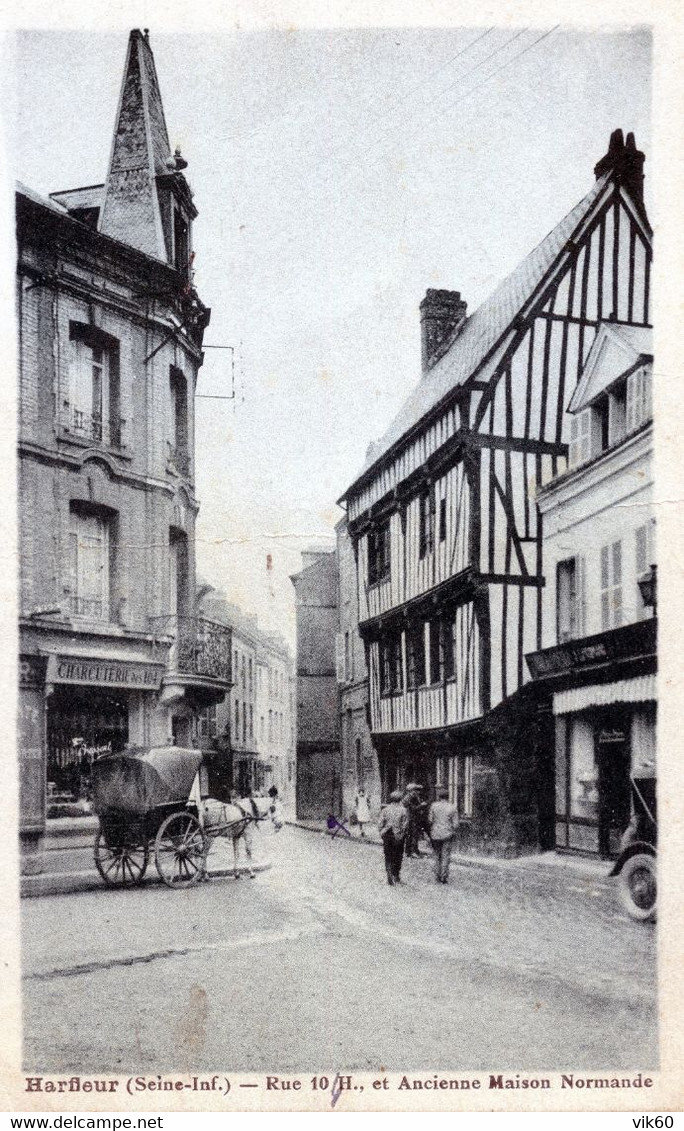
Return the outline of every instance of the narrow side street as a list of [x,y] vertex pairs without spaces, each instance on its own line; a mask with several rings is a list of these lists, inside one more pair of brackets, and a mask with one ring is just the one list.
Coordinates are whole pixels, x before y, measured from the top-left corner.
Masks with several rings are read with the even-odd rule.
[[651,1069],[657,1066],[655,928],[631,922],[621,911],[613,883],[569,869],[538,868],[505,861],[491,867],[453,865],[449,888],[434,884],[429,858],[405,862],[401,888],[386,885],[380,847],[336,840],[295,827],[262,836],[256,848],[273,865],[254,880],[225,878],[179,893],[157,885],[129,891],[101,891],[23,901],[25,1070],[47,1072],[183,1072],[224,1068],[233,1071],[402,1070],[437,1066],[456,1069]]

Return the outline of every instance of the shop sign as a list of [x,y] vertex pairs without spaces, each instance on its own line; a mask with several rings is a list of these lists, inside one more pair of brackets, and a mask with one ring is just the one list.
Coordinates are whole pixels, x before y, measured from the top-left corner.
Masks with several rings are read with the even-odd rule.
[[602,729],[599,733],[598,741],[600,745],[613,744],[622,744],[627,740],[624,731],[617,729]]
[[160,688],[164,669],[161,665],[127,661],[113,661],[100,658],[87,658],[58,655],[51,655],[48,667],[47,682],[52,683],[117,687],[138,690],[154,691]]

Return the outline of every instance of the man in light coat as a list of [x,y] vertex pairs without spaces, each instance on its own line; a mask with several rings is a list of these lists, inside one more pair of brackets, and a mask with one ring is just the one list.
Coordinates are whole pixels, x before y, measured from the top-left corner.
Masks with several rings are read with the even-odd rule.
[[444,884],[448,883],[452,839],[459,824],[456,806],[449,802],[448,790],[440,787],[437,791],[437,799],[430,807],[428,813],[428,828],[434,855],[435,871],[436,881]]
[[402,791],[395,791],[390,794],[389,803],[382,808],[378,822],[378,828],[383,844],[384,857],[388,883],[392,885],[401,883],[400,874],[409,819],[408,813],[402,802]]

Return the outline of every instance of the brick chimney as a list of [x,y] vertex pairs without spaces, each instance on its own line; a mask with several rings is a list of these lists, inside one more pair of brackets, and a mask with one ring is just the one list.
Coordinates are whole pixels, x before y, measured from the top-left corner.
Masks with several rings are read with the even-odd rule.
[[643,210],[644,204],[643,186],[644,180],[643,168],[646,156],[636,148],[634,134],[629,132],[625,142],[621,128],[611,133],[608,151],[595,166],[594,172],[597,179],[606,173],[611,172],[615,181],[624,187],[634,202]]
[[465,320],[467,303],[461,299],[460,292],[442,290],[428,289],[420,306],[422,356],[422,366],[423,374],[427,373],[439,358],[443,355]]

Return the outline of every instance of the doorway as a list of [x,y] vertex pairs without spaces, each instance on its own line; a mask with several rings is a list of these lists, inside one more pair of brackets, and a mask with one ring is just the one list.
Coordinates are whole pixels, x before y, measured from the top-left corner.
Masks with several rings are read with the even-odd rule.
[[630,760],[629,719],[621,715],[605,715],[598,722],[595,733],[596,762],[598,771],[599,815],[598,845],[600,857],[611,860],[618,855],[621,837],[630,820]]

